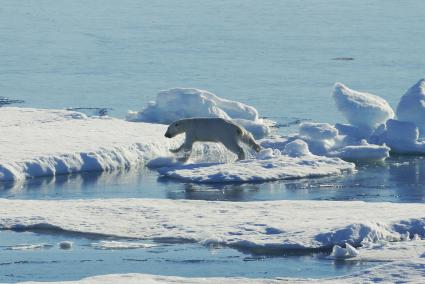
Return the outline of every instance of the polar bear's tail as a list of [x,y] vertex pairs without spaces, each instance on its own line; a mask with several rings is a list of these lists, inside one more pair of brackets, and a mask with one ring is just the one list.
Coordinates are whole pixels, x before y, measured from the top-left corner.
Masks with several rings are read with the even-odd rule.
[[256,142],[251,133],[241,128],[239,128],[238,131],[239,136],[241,141],[245,143],[257,152],[260,152],[261,148],[262,147],[258,144]]

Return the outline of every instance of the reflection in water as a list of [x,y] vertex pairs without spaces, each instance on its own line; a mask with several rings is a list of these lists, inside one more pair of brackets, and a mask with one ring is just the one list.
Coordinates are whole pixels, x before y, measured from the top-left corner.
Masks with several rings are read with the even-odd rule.
[[124,197],[155,198],[215,200],[241,201],[286,199],[291,200],[354,200],[402,202],[425,202],[425,161],[424,157],[404,156],[396,156],[389,159],[383,164],[372,164],[358,165],[357,172],[340,176],[334,176],[318,178],[241,184],[197,184],[178,181],[158,176],[157,172],[144,168],[137,168],[106,173],[96,172],[33,179],[15,184],[7,183],[0,184],[0,197],[41,199],[50,198],[101,198]]

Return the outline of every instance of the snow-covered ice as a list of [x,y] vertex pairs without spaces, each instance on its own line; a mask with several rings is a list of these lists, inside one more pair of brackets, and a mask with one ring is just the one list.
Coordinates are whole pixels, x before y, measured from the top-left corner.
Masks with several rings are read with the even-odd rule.
[[300,279],[288,278],[266,279],[231,278],[191,278],[138,274],[107,275],[90,277],[77,282],[82,283],[176,283],[279,283],[283,282],[296,283],[366,283],[379,280],[384,283],[393,283],[399,281],[418,283],[425,277],[425,240],[420,239],[425,237],[425,204],[368,203],[355,201],[281,201],[259,202],[224,202],[180,200],[126,199],[45,201],[25,200],[10,200],[0,199],[0,225],[1,229],[37,230],[37,228],[50,228],[50,233],[57,229],[62,233],[71,232],[103,234],[109,236],[119,236],[136,239],[130,242],[106,241],[99,248],[106,249],[130,248],[128,243],[150,244],[137,239],[149,239],[155,241],[195,241],[205,244],[222,244],[237,248],[250,249],[264,253],[268,250],[303,249],[333,248],[334,253],[331,257],[348,261],[376,261],[385,263],[346,276],[322,279]]
[[242,103],[221,98],[207,91],[191,88],[172,88],[174,89],[165,90],[158,93],[155,101],[149,103],[149,105],[140,111],[129,111],[127,115],[127,120],[132,121],[138,121],[167,124],[180,119],[196,117],[202,117],[221,118],[230,120],[242,126],[252,133],[256,139],[262,138],[270,134],[270,128],[263,120],[259,118],[258,111],[253,107]]
[[366,242],[393,241],[401,241],[407,232],[412,236],[417,233],[422,239],[425,235],[425,204],[368,203],[356,201],[280,201],[258,202],[224,202],[184,200],[131,199],[57,200],[53,201],[35,200],[12,200],[0,199],[0,229],[33,230],[49,228],[51,232],[58,229],[67,231],[160,241],[165,240],[180,240],[194,241],[206,244],[214,243],[247,249],[274,250],[331,248],[335,245],[343,245],[347,243],[356,246]]
[[338,108],[342,113],[350,124],[356,126],[368,128],[375,128],[389,119],[394,117],[394,112],[390,105],[385,100],[378,96],[353,90],[340,83],[336,83],[334,87],[333,97]]
[[415,85],[408,89],[406,93],[401,97],[396,110],[397,118],[402,121],[412,122],[419,128],[421,136],[425,136],[425,79],[420,79]]
[[161,125],[142,123],[133,123],[113,118],[90,118],[83,114],[76,112],[61,110],[49,110],[25,108],[8,108],[0,108],[0,128],[2,133],[8,133],[0,138],[1,155],[0,160],[0,181],[24,179],[39,176],[47,176],[85,171],[102,170],[109,170],[128,167],[141,163],[160,155],[167,155],[170,144],[163,136],[167,127]]

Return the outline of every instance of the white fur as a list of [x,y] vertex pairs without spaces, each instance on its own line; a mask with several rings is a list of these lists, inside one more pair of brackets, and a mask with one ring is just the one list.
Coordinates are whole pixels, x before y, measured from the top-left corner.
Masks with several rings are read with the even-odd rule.
[[242,147],[239,145],[239,141],[245,143],[256,151],[260,151],[260,146],[255,141],[250,133],[243,128],[228,120],[220,118],[192,118],[188,119],[184,119],[173,122],[168,128],[165,134],[166,137],[171,138],[182,133],[186,133],[186,138],[184,143],[179,148],[170,150],[175,153],[184,150],[185,154],[184,160],[188,159],[191,153],[192,147],[195,142],[217,142],[221,143],[229,150],[238,155],[238,160],[245,159],[245,154]]

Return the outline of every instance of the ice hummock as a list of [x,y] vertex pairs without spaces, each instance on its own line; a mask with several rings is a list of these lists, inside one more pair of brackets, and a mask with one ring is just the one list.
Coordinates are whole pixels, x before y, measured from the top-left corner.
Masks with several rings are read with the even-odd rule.
[[408,89],[406,93],[401,97],[396,110],[397,118],[402,121],[412,122],[417,126],[420,132],[420,136],[425,136],[425,79],[420,79],[415,85]]
[[373,129],[385,122],[389,119],[394,117],[394,112],[390,105],[385,100],[378,96],[353,90],[340,83],[336,83],[334,87],[333,97],[338,108],[350,124],[355,126],[369,128]]
[[242,103],[221,98],[212,93],[205,90],[190,88],[172,88],[174,89],[165,90],[158,93],[155,101],[148,104],[149,105],[140,111],[129,111],[127,114],[127,120],[132,121],[139,121],[156,123],[169,124],[174,121],[185,118],[200,117],[221,118],[230,120],[242,126],[252,133],[255,138],[262,138],[270,134],[270,129],[266,123],[260,118],[257,110],[253,107]]

